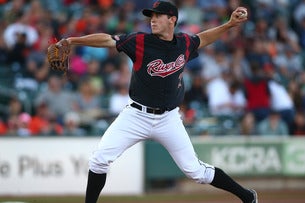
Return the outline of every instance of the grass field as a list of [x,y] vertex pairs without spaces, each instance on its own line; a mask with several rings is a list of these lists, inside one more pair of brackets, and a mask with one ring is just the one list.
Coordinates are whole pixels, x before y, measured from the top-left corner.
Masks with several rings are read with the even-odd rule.
[[[205,192],[201,194],[195,193],[189,194],[167,193],[149,194],[141,196],[104,196],[99,199],[99,203],[229,203],[239,203],[240,201],[229,193],[224,192]],[[258,191],[260,203],[305,203],[305,190],[278,190],[276,191]],[[43,203],[83,203],[85,198],[76,196],[44,197],[39,196],[35,197],[0,197],[0,203],[6,202],[10,202]]]

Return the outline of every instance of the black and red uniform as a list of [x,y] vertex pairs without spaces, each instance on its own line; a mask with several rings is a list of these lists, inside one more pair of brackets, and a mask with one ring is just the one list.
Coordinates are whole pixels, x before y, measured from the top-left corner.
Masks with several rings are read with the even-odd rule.
[[[233,180],[224,172],[220,169],[216,167],[199,160],[187,131],[184,126],[178,106],[181,104],[185,93],[183,81],[183,72],[187,62],[198,56],[197,50],[200,44],[200,37],[206,34],[201,32],[199,36],[182,33],[174,34],[172,41],[166,41],[159,39],[155,34],[139,32],[129,34],[111,37],[116,41],[116,47],[118,51],[127,54],[133,62],[133,67],[129,90],[129,96],[134,101],[127,105],[104,133],[100,141],[96,150],[94,150],[89,162],[89,171],[85,203],[96,203],[100,193],[104,187],[106,180],[106,175],[109,171],[110,165],[129,148],[137,143],[148,139],[156,141],[162,145],[169,153],[181,171],[189,178],[200,184],[210,184],[218,188],[223,189],[234,194],[244,202],[257,203],[257,195],[255,191],[244,188]],[[176,23],[178,19],[178,8],[169,1],[161,1],[157,0],[153,5],[151,9],[142,9],[143,15],[152,18],[156,15],[167,15],[169,20],[173,16]],[[113,46],[107,35],[105,38],[99,35],[100,39],[104,39],[105,45]],[[218,27],[212,33],[221,33],[223,29]],[[237,17],[237,9],[236,14],[232,15],[234,17],[232,21]],[[216,41],[212,38],[208,37],[212,41]],[[131,165],[128,169],[132,170]]]
[[139,32],[125,35],[120,35],[116,45],[118,51],[126,53],[134,63],[130,86],[129,94],[131,99],[143,105],[155,108],[159,108],[169,110],[173,109],[181,104],[184,96],[184,85],[182,75],[185,66],[188,61],[198,56],[197,49],[201,39],[196,35],[190,35],[183,33],[176,33],[172,41],[165,41],[152,34]]

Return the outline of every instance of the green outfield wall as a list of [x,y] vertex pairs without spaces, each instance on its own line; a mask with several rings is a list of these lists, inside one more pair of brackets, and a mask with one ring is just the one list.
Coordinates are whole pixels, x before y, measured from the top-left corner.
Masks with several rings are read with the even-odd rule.
[[[227,172],[232,175],[239,177],[253,177],[257,176],[262,177],[305,177],[305,138],[288,138],[270,137],[264,138],[255,136],[250,138],[246,137],[237,136],[235,137],[219,137],[215,138],[207,137],[196,137],[192,138],[195,150],[199,158],[205,162],[224,169]],[[165,149],[158,143],[151,141],[145,143],[145,168],[146,180],[178,179],[185,176],[183,175]]]

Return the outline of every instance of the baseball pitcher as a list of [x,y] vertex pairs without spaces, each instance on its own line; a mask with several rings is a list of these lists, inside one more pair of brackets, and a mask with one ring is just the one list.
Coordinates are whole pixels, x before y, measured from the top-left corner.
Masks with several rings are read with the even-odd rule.
[[[141,141],[148,139],[155,140],[164,146],[183,173],[189,178],[200,184],[208,184],[235,194],[243,203],[258,203],[257,194],[254,190],[244,188],[236,182],[222,170],[198,159],[180,116],[178,107],[182,102],[184,94],[183,73],[186,63],[198,56],[197,50],[211,44],[232,27],[238,26],[247,20],[247,8],[239,7],[233,11],[228,21],[220,26],[192,35],[184,33],[174,33],[178,18],[178,8],[168,1],[156,1],[150,9],[145,9],[141,12],[150,19],[151,33],[141,32],[111,36],[105,33],[92,34],[79,37],[70,37],[66,39],[69,45],[100,47],[115,47],[120,52],[124,52],[133,62],[133,67],[129,90],[131,100],[129,105],[123,110],[102,136],[97,149],[92,155],[89,162],[89,169],[85,203],[96,203],[105,183],[109,165],[113,162],[128,148]],[[58,44],[57,48],[63,47]]]

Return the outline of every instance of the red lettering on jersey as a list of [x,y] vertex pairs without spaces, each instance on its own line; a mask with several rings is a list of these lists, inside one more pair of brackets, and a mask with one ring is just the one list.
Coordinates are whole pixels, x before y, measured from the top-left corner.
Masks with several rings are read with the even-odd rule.
[[146,66],[148,67],[147,72],[152,76],[159,76],[163,78],[168,76],[176,72],[182,68],[185,64],[185,58],[183,54],[181,54],[176,60],[176,61],[165,64],[161,59],[158,59],[151,62]]

